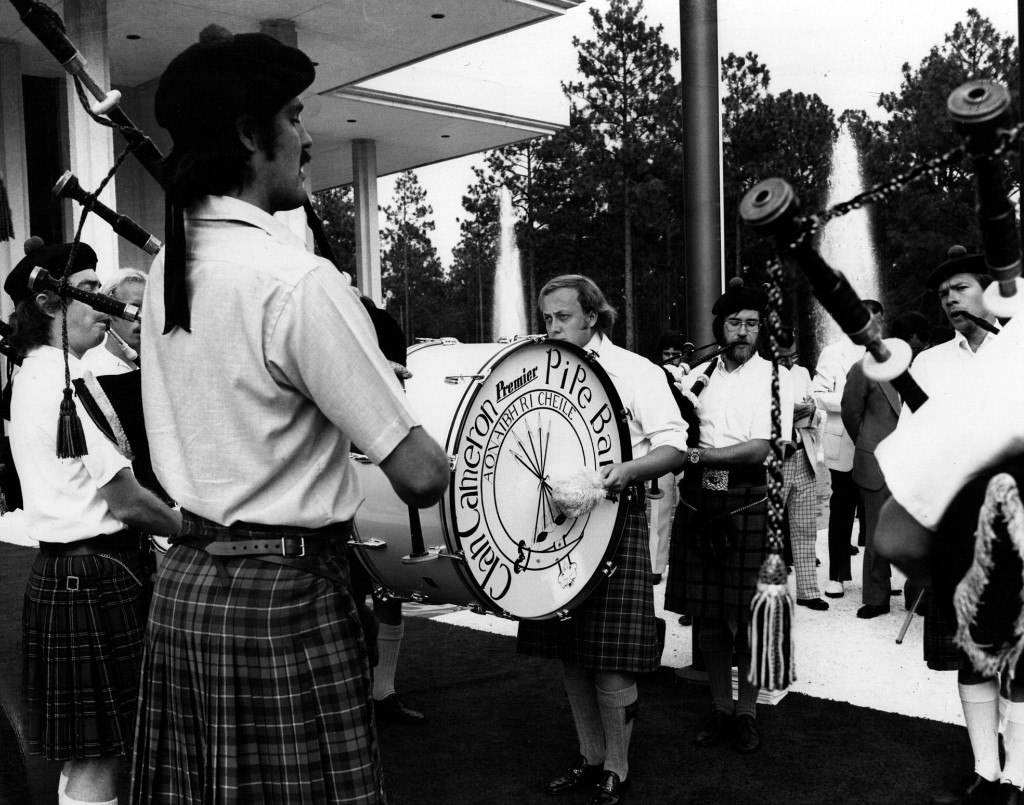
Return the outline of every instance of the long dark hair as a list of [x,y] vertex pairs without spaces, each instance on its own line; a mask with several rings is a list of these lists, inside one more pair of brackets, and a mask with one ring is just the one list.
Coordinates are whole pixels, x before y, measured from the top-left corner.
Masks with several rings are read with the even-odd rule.
[[[241,188],[252,177],[251,156],[240,140],[234,121],[217,131],[212,131],[200,142],[192,142],[184,147],[175,147],[160,165],[166,189],[174,200],[186,207],[208,195],[224,195]],[[270,159],[275,157],[276,134],[274,120],[279,109],[270,114],[251,118],[254,133]]]
[[[50,344],[50,335],[52,319],[36,302],[36,295],[18,303],[9,321],[13,331],[8,341],[13,348],[23,354],[36,347]],[[60,301],[54,293],[46,292],[46,310],[55,311],[60,310]]]

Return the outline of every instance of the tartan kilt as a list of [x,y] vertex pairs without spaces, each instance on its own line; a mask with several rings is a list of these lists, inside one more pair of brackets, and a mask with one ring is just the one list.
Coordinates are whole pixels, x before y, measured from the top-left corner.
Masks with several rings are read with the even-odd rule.
[[573,610],[567,620],[520,621],[517,640],[517,651],[524,654],[554,659],[593,670],[643,673],[655,670],[659,666],[661,650],[657,640],[648,529],[644,503],[631,501],[622,535],[614,557],[616,571],[601,582],[584,602]]
[[[98,555],[59,557],[36,555],[25,592],[22,617],[23,663],[23,697],[28,708],[27,735],[28,751],[54,761],[127,755],[131,746],[149,596],[144,556],[141,551],[120,551],[107,554],[115,560]],[[77,577],[77,590],[69,590],[69,577]]]
[[971,667],[969,658],[956,644],[954,639],[957,629],[957,617],[952,605],[951,596],[943,597],[938,590],[934,590],[928,598],[928,605],[924,620],[923,653],[928,669],[939,671],[953,671]]
[[742,624],[749,623],[751,600],[756,590],[758,573],[767,555],[766,521],[767,507],[765,486],[737,486],[729,489],[725,498],[725,506],[732,520],[732,544],[725,557],[717,561],[704,558],[687,529],[691,514],[705,505],[703,491],[684,484],[681,488],[680,503],[674,523],[665,596],[665,608],[670,611],[697,617],[717,618]]
[[[382,805],[386,802],[373,711],[367,646],[350,587],[298,569],[244,557],[217,561],[203,551],[176,544],[162,561],[155,588],[144,657],[131,789],[133,803],[276,803],[352,803]],[[348,559],[336,556],[331,568],[349,580]],[[230,584],[220,577],[216,563],[221,562]]]

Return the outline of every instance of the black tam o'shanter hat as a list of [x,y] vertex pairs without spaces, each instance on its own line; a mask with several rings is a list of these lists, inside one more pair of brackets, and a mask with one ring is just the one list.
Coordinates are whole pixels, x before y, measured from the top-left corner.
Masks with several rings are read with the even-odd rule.
[[[220,138],[237,136],[234,124],[245,113],[258,118],[271,115],[311,85],[315,77],[315,66],[305,53],[262,33],[232,34],[222,26],[210,25],[201,32],[199,41],[174,58],[161,76],[155,98],[156,121],[171,134],[174,152],[187,151]],[[166,199],[164,300],[165,306],[165,334],[178,326],[190,332],[190,318],[185,272],[184,216],[181,202],[169,192]]]
[[42,267],[55,279],[60,279],[70,267],[69,275],[85,270],[93,269],[97,266],[98,260],[96,253],[88,244],[80,243],[75,251],[73,264],[69,266],[69,261],[74,247],[72,243],[64,244],[44,245],[41,239],[34,237],[25,242],[26,256],[12,269],[4,284],[4,289],[16,305],[22,301],[31,297],[34,293],[29,286],[29,278],[33,268]]
[[931,290],[937,290],[941,283],[956,274],[966,273],[980,275],[988,274],[988,268],[983,254],[969,254],[964,246],[954,245],[947,251],[947,259],[931,272],[926,281],[926,286]]
[[712,311],[713,315],[723,317],[742,310],[755,310],[763,315],[768,303],[767,293],[761,289],[745,285],[742,278],[734,277],[729,282],[728,288],[714,304]]

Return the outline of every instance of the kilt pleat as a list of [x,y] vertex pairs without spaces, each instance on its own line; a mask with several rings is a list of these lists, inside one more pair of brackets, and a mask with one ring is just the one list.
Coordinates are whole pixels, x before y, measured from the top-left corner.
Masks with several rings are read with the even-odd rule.
[[767,504],[764,486],[739,486],[729,489],[725,503],[727,511],[732,512],[732,545],[725,557],[717,560],[706,559],[686,530],[692,511],[704,505],[700,491],[684,485],[681,490],[680,504],[674,521],[664,607],[669,611],[700,617],[717,618],[744,624],[749,621],[750,602],[756,590],[757,576],[766,556],[766,524]]
[[660,660],[654,613],[653,584],[649,547],[649,531],[643,504],[630,503],[624,530],[614,557],[616,571],[601,582],[584,602],[573,610],[567,620],[522,621],[518,628],[517,651],[529,655],[557,659],[594,670],[642,673],[656,670]]
[[[372,709],[368,650],[349,588],[294,568],[247,559],[225,561],[231,585],[224,584],[209,554],[177,545],[164,558],[156,584],[144,658],[132,785],[132,803],[203,803],[209,805],[244,802],[385,804],[381,766]],[[348,575],[347,560],[338,560],[344,576]]]
[[966,654],[956,644],[954,639],[957,629],[957,618],[952,603],[952,596],[945,591],[934,588],[929,598],[924,620],[923,641],[923,656],[929,669],[937,671],[958,671],[964,668],[970,668],[970,661]]
[[28,709],[28,751],[55,761],[125,755],[131,746],[149,595],[142,556],[134,551],[108,554],[118,561],[98,555],[67,557],[36,556],[26,589],[22,614],[23,656],[23,696]]

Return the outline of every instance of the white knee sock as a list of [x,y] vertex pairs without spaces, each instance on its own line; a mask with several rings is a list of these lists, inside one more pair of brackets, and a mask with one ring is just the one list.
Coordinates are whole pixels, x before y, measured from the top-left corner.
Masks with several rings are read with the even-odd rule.
[[637,687],[634,683],[623,689],[612,691],[596,688],[597,697],[604,734],[606,754],[604,765],[605,771],[615,772],[623,782],[629,773],[628,760],[628,752],[635,712],[635,704],[637,700]]
[[980,776],[990,781],[998,779],[1000,775],[998,751],[999,692],[997,680],[993,679],[977,684],[968,684],[958,683],[959,692],[969,737],[974,757],[974,771]]
[[605,739],[604,728],[598,703],[598,695],[592,672],[574,667],[564,667],[564,684],[571,708],[579,742],[580,752],[584,757],[588,765],[601,765],[605,760]]
[[379,657],[378,664],[373,670],[373,698],[379,701],[384,699],[395,692],[395,678],[400,647],[404,631],[404,623],[394,625],[379,623],[377,642]]
[[68,783],[69,778],[62,770],[60,773],[58,788],[58,796],[62,795],[64,792]]
[[1000,778],[1002,782],[1008,782],[1019,788],[1024,789],[1024,702],[1008,702],[1006,706],[1006,723],[1004,737],[1005,761]]
[[74,799],[68,796],[65,792],[60,792],[58,801],[58,805],[117,805],[117,798],[103,802],[93,802]]

